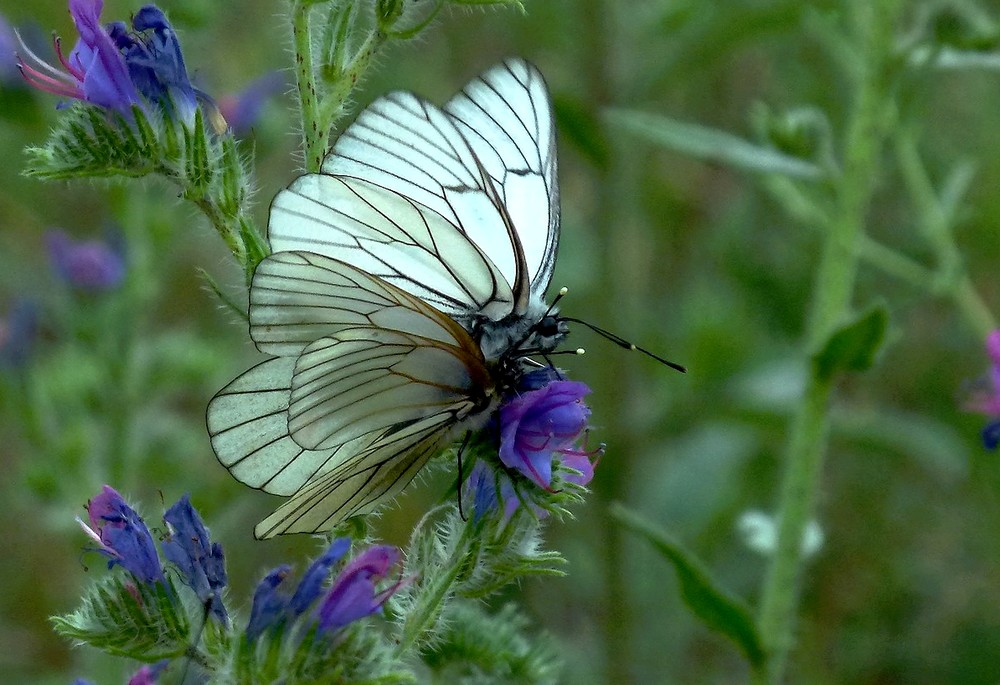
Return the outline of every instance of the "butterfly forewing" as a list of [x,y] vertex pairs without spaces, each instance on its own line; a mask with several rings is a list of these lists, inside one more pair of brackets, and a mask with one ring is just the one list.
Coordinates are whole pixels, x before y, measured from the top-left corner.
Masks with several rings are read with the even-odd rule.
[[[292,503],[307,495],[335,506],[323,516],[334,523],[364,507],[373,507],[406,485],[432,451],[465,419],[487,411],[494,401],[493,381],[477,345],[462,326],[421,299],[350,265],[319,254],[275,253],[262,262],[252,286],[251,331],[261,349],[288,352],[253,368],[221,391],[208,407],[208,422],[214,448],[224,464],[242,481],[283,495],[298,490]],[[284,532],[276,512],[262,530]],[[296,515],[296,532],[316,518]]]
[[443,110],[456,121],[457,127],[499,190],[504,205],[511,216],[524,250],[533,293],[543,294],[549,283],[554,267],[560,225],[555,136],[551,104],[544,79],[535,67],[521,59],[508,59],[473,80],[446,104]]
[[493,262],[454,225],[439,214],[397,193],[363,180],[319,174],[301,176],[287,189],[279,193],[272,204],[268,237],[274,251],[308,251],[336,258],[383,279],[431,303],[445,313],[456,316],[477,312],[494,319],[505,317],[514,307],[510,286]]

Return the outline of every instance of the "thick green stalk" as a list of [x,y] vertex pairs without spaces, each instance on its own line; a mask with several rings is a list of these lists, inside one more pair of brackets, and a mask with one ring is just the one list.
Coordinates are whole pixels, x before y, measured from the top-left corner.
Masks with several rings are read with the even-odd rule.
[[[837,184],[835,213],[826,230],[821,261],[816,278],[813,304],[805,336],[807,353],[814,354],[838,328],[849,314],[866,214],[877,173],[878,159],[888,124],[888,62],[897,3],[891,2],[870,3],[859,1],[854,6],[855,29],[864,66],[857,79],[857,92],[847,133],[843,173]],[[792,422],[778,512],[778,543],[765,579],[758,625],[768,657],[767,674],[757,674],[756,681],[776,685],[782,681],[793,639],[802,570],[801,540],[806,525],[812,515],[827,441],[829,404],[834,382],[815,373],[810,377],[802,402]]]
[[293,4],[292,17],[293,46],[295,54],[295,70],[297,90],[300,98],[301,128],[305,166],[306,171],[310,173],[318,173],[327,150],[329,131],[327,126],[322,120],[319,98],[316,85],[316,72],[314,62],[314,48],[311,27],[311,16],[314,3],[299,0]]

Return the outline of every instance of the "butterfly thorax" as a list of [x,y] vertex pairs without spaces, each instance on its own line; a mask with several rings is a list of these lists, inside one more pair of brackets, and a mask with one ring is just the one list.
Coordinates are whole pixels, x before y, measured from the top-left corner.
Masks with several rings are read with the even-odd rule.
[[513,312],[500,320],[493,320],[486,317],[480,317],[472,321],[470,328],[473,337],[478,343],[485,359],[489,362],[499,362],[505,359],[514,359],[534,354],[545,354],[553,351],[566,336],[568,332],[567,324],[559,319],[554,309],[550,307],[539,297],[532,297],[524,313]]

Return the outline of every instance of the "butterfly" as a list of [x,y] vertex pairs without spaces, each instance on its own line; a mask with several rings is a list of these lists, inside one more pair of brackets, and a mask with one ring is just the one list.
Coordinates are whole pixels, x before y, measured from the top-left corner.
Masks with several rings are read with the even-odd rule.
[[544,300],[554,267],[559,235],[559,201],[552,108],[545,82],[536,68],[522,59],[508,59],[474,79],[441,108],[407,92],[393,92],[376,100],[342,133],[318,173],[301,176],[276,196],[269,211],[268,238],[273,252],[256,269],[250,289],[250,335],[260,352],[273,356],[230,382],[209,403],[206,420],[214,452],[231,474],[243,483],[289,499],[255,528],[256,537],[327,530],[346,518],[374,510],[404,488],[431,457],[466,432],[484,427],[506,393],[533,364],[529,356],[550,353],[567,334],[567,325]]

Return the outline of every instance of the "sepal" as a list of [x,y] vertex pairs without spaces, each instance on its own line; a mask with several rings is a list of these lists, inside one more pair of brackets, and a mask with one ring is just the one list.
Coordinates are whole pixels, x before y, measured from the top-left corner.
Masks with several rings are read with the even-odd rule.
[[52,617],[53,628],[62,636],[94,647],[110,654],[132,658],[147,663],[183,655],[189,648],[191,637],[191,624],[171,579],[150,585],[138,583],[130,576],[115,574],[107,576],[88,588],[78,609],[69,614]]

